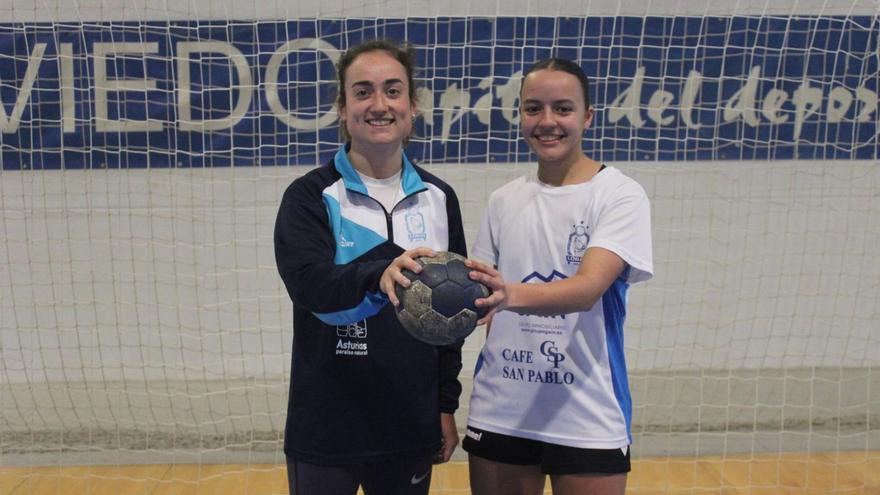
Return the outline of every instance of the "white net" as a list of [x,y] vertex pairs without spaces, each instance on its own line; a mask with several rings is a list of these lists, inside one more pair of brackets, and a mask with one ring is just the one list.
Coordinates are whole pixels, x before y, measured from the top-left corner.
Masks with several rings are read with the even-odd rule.
[[[633,428],[636,458],[668,459],[672,456],[880,450],[880,252],[878,132],[880,9],[876,1],[700,2],[502,2],[479,6],[455,2],[251,2],[6,2],[0,12],[0,464],[280,461],[292,335],[290,303],[275,269],[271,235],[280,194],[289,181],[328,159],[338,147],[333,62],[341,50],[369,36],[407,39],[419,49],[422,115],[409,153],[453,184],[461,198],[469,240],[473,238],[489,191],[532,167],[516,123],[518,76],[535,60],[552,55],[576,59],[591,74],[598,117],[586,140],[590,155],[621,168],[644,185],[652,200],[656,278],[632,291],[626,341],[635,409]],[[466,342],[460,427],[465,425],[471,373],[481,342],[479,331]]]

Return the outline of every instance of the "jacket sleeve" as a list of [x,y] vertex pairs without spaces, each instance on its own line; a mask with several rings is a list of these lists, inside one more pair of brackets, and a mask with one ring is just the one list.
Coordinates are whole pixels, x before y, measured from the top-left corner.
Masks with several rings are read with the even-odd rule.
[[[440,412],[453,413],[458,407],[462,386],[458,379],[462,366],[462,351],[463,341],[452,345],[438,347],[439,374],[439,402]],[[454,191],[450,187],[447,192],[447,213],[449,232],[449,243],[448,250],[466,257],[467,253],[466,244],[459,203]]]
[[274,243],[276,262],[281,277],[292,300],[329,324],[347,324],[359,321],[378,312],[387,302],[387,297],[379,291],[378,284],[382,273],[390,263],[392,259],[338,265],[334,262],[335,244],[319,185],[310,184],[306,175],[289,186],[283,197],[275,224]]

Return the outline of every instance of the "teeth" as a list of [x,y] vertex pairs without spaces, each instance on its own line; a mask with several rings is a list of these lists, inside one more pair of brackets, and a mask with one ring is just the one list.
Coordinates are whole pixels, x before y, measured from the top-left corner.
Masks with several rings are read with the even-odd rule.
[[392,120],[390,119],[374,119],[366,121],[371,125],[387,125],[391,124]]
[[553,141],[559,139],[563,136],[548,135],[540,135],[542,136],[537,136],[538,141],[547,141],[545,142]]

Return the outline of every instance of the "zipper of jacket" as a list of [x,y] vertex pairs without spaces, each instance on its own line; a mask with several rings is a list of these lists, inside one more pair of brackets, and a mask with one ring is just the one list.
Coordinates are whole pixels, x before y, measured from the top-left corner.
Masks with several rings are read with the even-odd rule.
[[388,241],[394,242],[393,219],[392,214],[397,205],[409,196],[406,196],[395,204],[392,208],[391,212],[388,211],[382,203],[368,194],[365,194],[358,191],[351,191],[352,193],[360,195],[365,197],[375,202],[382,209],[385,216],[387,233],[388,233]]
[[417,191],[413,193],[405,196],[396,202],[392,207],[390,212],[385,209],[384,205],[380,205],[385,213],[386,221],[386,226],[388,233],[388,239],[390,242],[394,242],[393,217],[393,213],[397,206],[403,202],[408,198],[421,191]]
[[367,194],[364,194],[358,191],[351,191],[354,193],[369,198],[380,206],[384,212],[386,223],[386,227],[388,234],[388,241],[394,242],[393,217],[393,213],[397,206],[409,198],[428,189],[423,188],[415,191],[405,196],[396,202],[391,211],[386,210],[385,206],[381,204],[378,200]]
[[394,237],[392,213],[396,205],[393,206],[391,212],[386,211],[384,206],[380,205],[385,213],[386,222],[386,226],[388,234],[388,239],[390,242],[394,242]]

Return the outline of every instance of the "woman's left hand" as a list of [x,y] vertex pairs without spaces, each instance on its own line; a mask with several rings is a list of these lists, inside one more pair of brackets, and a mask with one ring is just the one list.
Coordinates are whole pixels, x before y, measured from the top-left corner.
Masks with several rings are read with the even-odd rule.
[[469,259],[465,261],[467,267],[471,268],[470,278],[485,285],[491,290],[491,294],[487,297],[478,299],[474,302],[478,308],[487,308],[488,310],[485,316],[478,321],[476,325],[482,325],[488,323],[494,314],[507,308],[509,300],[509,287],[498,270],[485,263],[475,260]]
[[438,453],[435,459],[435,464],[441,464],[449,461],[455,449],[459,442],[458,434],[454,416],[452,413],[441,413],[440,416],[441,421],[442,443],[441,449]]

